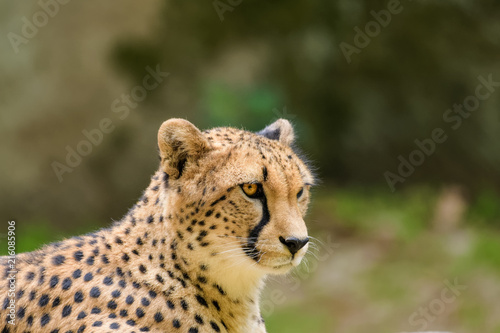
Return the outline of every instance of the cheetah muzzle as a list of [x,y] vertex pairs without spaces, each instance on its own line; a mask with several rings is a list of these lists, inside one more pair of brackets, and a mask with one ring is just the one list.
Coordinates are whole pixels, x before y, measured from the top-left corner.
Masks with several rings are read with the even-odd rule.
[[[144,194],[123,218],[108,228],[48,245],[37,251],[16,255],[17,274],[15,311],[9,309],[6,257],[0,257],[3,279],[0,283],[0,326],[1,332],[49,332],[53,333],[112,332],[229,332],[233,333],[266,332],[259,308],[259,299],[266,274],[284,274],[299,264],[307,251],[309,239],[304,219],[309,201],[309,190],[314,181],[307,164],[293,152],[294,130],[287,120],[280,119],[257,133],[231,128],[215,128],[202,132],[187,120],[171,119],[162,124],[158,134],[160,165]],[[14,317],[15,325],[8,324]]]

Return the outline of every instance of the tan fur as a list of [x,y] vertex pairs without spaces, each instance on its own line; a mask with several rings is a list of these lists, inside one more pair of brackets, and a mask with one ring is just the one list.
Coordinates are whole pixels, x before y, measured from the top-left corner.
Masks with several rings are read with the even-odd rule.
[[[143,196],[124,218],[109,228],[46,246],[42,250],[17,255],[16,313],[15,326],[7,324],[7,273],[9,269],[5,257],[0,258],[2,280],[0,284],[0,332],[141,332],[230,332],[235,333],[266,332],[259,310],[259,297],[266,275],[285,273],[299,264],[307,249],[306,244],[294,256],[279,238],[307,238],[307,230],[303,220],[309,201],[309,187],[314,180],[305,163],[288,147],[294,140],[293,128],[287,120],[279,120],[257,134],[233,128],[217,128],[202,132],[186,120],[172,119],[162,124],[158,135],[161,163]],[[246,183],[260,183],[264,196],[249,198],[239,186]]]

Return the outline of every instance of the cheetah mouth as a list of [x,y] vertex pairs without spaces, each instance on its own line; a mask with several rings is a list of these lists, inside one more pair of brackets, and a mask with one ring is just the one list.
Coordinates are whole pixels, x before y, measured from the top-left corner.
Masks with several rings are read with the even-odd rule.
[[272,269],[280,270],[284,268],[291,268],[293,265],[293,263],[291,262],[283,264],[282,264],[270,266],[268,267],[274,268]]

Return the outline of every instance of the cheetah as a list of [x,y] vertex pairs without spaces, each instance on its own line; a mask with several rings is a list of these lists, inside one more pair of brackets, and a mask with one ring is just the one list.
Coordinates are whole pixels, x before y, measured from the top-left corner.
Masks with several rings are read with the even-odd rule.
[[261,333],[267,331],[259,309],[259,299],[267,274],[286,274],[299,264],[307,251],[309,238],[304,219],[310,198],[310,189],[315,179],[306,162],[294,152],[294,129],[288,120],[279,119],[258,133],[227,127],[201,131],[185,119],[170,119],[163,123],[158,131],[159,166],[143,195],[124,217],[107,228],[47,245],[40,250],[16,255],[16,273],[15,310],[10,309],[7,257],[0,258],[2,280],[0,285],[0,328],[2,333],[25,332],[76,333],[89,332],[171,332],[200,333],[204,332]]

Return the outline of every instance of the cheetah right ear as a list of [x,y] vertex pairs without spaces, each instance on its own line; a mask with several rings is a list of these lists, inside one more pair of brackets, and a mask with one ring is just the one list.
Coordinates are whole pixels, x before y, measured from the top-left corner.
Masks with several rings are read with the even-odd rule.
[[176,179],[182,176],[185,165],[194,162],[210,150],[210,143],[203,135],[198,128],[188,121],[183,119],[174,118],[166,121],[161,125],[158,134],[158,145],[160,153],[161,163],[162,168],[171,178]]
[[257,133],[257,134],[265,137],[272,140],[276,140],[288,146],[292,145],[295,137],[293,127],[289,121],[281,118],[276,121]]

